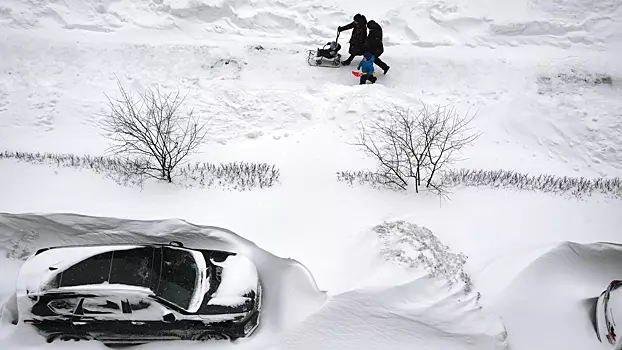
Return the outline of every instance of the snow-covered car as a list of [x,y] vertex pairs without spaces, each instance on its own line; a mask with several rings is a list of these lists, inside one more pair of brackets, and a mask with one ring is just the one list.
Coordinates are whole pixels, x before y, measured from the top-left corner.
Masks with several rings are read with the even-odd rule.
[[262,290],[256,267],[247,257],[234,252],[186,248],[178,241],[167,244],[150,244],[90,245],[52,247],[40,249],[22,265],[17,280],[16,296],[19,319],[34,326],[51,343],[54,339],[71,340],[98,340],[108,345],[135,344],[164,340],[182,340],[235,339],[251,335],[259,324],[261,308]]
[[622,342],[616,330],[616,318],[622,321],[622,317],[617,315],[622,315],[622,289],[618,289],[622,286],[622,280],[613,280],[601,294],[598,299],[596,305],[595,318],[596,322],[597,334],[598,339],[602,342],[606,341],[611,345],[614,350],[622,350]]

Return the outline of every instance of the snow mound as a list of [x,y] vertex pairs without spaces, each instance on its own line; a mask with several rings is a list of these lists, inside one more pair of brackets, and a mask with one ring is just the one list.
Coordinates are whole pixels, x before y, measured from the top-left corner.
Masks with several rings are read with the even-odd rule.
[[593,303],[610,281],[621,277],[622,255],[622,245],[609,243],[582,244],[571,242],[564,242],[551,249],[536,259],[521,272],[505,290],[498,302],[498,311],[507,327],[512,350],[546,350],[555,348],[562,349],[588,349],[592,350],[611,349],[606,342],[602,344],[598,341],[592,321]]
[[[20,265],[19,261],[24,261],[39,248],[58,245],[107,243],[137,243],[146,242],[167,243],[173,240],[181,241],[187,247],[222,249],[234,251],[249,257],[257,267],[264,293],[262,318],[256,336],[252,338],[251,344],[261,343],[297,324],[321,307],[326,298],[325,293],[318,289],[313,278],[307,269],[296,261],[277,257],[265,251],[231,231],[215,227],[194,225],[181,220],[156,220],[146,221],[84,216],[71,214],[36,214],[22,215],[0,214],[0,269],[10,271],[1,271],[4,282],[0,291],[0,300],[7,299],[2,322],[8,327],[0,333],[10,342],[18,342],[24,331],[30,333],[31,329],[9,331],[10,328],[22,328],[8,326],[14,315],[15,308],[14,301],[9,293],[14,293],[14,282],[11,277],[16,276]],[[41,343],[45,342],[44,337],[36,338]]]
[[[247,0],[228,1],[220,0],[80,0],[61,2],[46,0],[34,2],[25,0],[7,0],[0,8],[1,24],[14,28],[28,29],[37,28],[54,28],[100,32],[113,32],[124,29],[180,30],[186,32],[238,35],[245,36],[274,37],[286,36],[293,37],[307,37],[314,34],[325,35],[313,25],[316,16],[339,16],[340,12],[330,7],[318,6],[308,2],[268,0],[251,1]],[[310,6],[314,11],[309,11]]]
[[492,0],[478,0],[474,1],[454,0],[448,1],[404,2],[400,6],[387,10],[381,24],[393,29],[387,32],[387,39],[390,44],[408,43],[416,46],[427,47],[459,45],[492,47],[503,46],[538,45],[548,45],[558,47],[568,47],[575,44],[599,45],[622,39],[621,31],[622,23],[619,19],[622,11],[619,1],[612,0],[595,3],[588,0],[561,1],[549,0],[530,1],[526,0],[519,0],[499,2]]
[[357,290],[341,294],[331,298],[326,306],[303,322],[293,331],[288,333],[281,341],[277,349],[317,349],[317,343],[322,343],[322,349],[498,349],[507,348],[497,319],[485,317],[485,313],[475,307],[473,299],[463,300],[459,294],[448,294],[443,290],[445,286],[437,280],[426,278],[420,278],[404,284],[388,288],[380,287]]
[[402,221],[380,224],[359,236],[359,242],[349,249],[342,264],[347,265],[348,275],[343,277],[353,286],[348,290],[330,297],[327,303],[317,312],[298,325],[281,339],[276,349],[310,350],[317,348],[317,343],[321,343],[323,349],[507,349],[503,325],[498,318],[479,305],[479,294],[458,287],[456,281],[461,270],[462,260],[464,255],[452,253],[427,228]]
[[598,5],[588,0],[557,1],[553,0],[514,0],[501,3],[494,0],[455,0],[416,2],[390,1],[379,4],[367,4],[365,12],[356,6],[319,0],[232,0],[79,0],[59,2],[51,0],[34,1],[22,0],[6,0],[0,7],[0,24],[12,28],[54,28],[100,32],[113,32],[126,29],[144,29],[171,30],[192,33],[198,36],[213,35],[222,37],[287,39],[302,42],[310,40],[321,41],[334,36],[336,27],[350,21],[353,13],[362,12],[370,19],[374,18],[385,27],[385,41],[387,45],[409,44],[421,47],[429,47],[459,45],[493,47],[501,46],[544,45],[567,47],[578,44],[606,46],[610,42],[622,40],[622,7],[617,0],[600,1]]

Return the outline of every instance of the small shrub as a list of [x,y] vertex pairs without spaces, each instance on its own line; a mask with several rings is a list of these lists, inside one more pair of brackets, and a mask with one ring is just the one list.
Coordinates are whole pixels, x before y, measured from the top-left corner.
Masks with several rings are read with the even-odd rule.
[[[438,106],[433,109],[425,104],[415,113],[403,108],[395,106],[387,111],[388,119],[379,121],[371,122],[369,128],[361,127],[360,135],[354,145],[376,160],[378,168],[373,172],[362,172],[354,175],[358,178],[392,188],[407,190],[409,186],[414,185],[415,192],[419,192],[420,188],[432,190],[442,195],[445,191],[439,182],[435,181],[435,175],[441,173],[445,168],[458,160],[457,156],[461,149],[473,142],[480,134],[471,131],[469,125],[474,117],[458,115],[453,108],[443,107]],[[346,179],[349,175],[341,173],[340,175]]]
[[[451,169],[442,173],[439,183],[446,191],[457,186],[476,187],[501,188],[566,195],[576,198],[581,198],[595,193],[599,193],[617,198],[622,198],[622,179],[618,177],[610,178],[594,178],[559,176],[545,174],[533,175],[507,170],[485,170],[463,169]],[[337,175],[337,181],[347,183],[352,187],[355,183],[373,187],[400,191],[401,189],[383,181],[382,177],[370,171],[339,171]]]
[[136,98],[122,87],[121,83],[117,80],[118,87],[120,91],[121,97],[117,99],[108,98],[110,111],[103,120],[102,127],[112,144],[110,150],[114,156],[132,159],[132,170],[138,172],[142,175],[171,182],[177,167],[185,163],[187,156],[195,152],[198,147],[204,142],[207,131],[206,125],[201,123],[191,112],[187,115],[180,114],[179,110],[184,101],[179,93],[163,93],[157,88],[148,88]]
[[613,86],[613,78],[611,75],[602,73],[594,73],[573,68],[566,71],[551,75],[542,75],[537,78],[537,84],[539,85],[538,94],[545,94],[568,92],[568,87],[573,88],[577,88],[594,87],[600,85]]
[[[180,178],[179,185],[185,187],[197,187],[204,188],[221,187],[238,190],[246,190],[258,187],[263,188],[271,187],[279,182],[280,172],[276,166],[263,163],[235,162],[222,164],[200,163],[188,164],[178,170]],[[5,151],[0,153],[0,159],[14,159],[34,164],[44,164],[59,167],[79,169],[86,169],[111,179],[120,185],[129,186],[142,185],[148,178],[140,170],[145,166],[137,160],[100,156],[47,153],[38,153]]]
[[473,187],[506,188],[511,188],[524,191],[532,191],[548,193],[567,194],[577,198],[590,195],[594,193],[600,193],[618,198],[622,197],[622,179],[618,177],[612,178],[599,178],[591,179],[583,177],[577,177],[559,176],[543,174],[539,175],[532,175],[525,173],[520,173],[509,170],[483,170],[460,169],[447,171],[442,178],[443,184],[451,187],[459,185]]

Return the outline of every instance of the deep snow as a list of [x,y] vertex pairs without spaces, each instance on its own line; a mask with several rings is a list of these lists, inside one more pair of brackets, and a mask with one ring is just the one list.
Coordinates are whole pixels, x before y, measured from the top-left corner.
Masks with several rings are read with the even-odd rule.
[[[214,239],[247,253],[259,267],[266,290],[266,315],[256,337],[235,344],[219,343],[215,347],[299,349],[490,349],[547,350],[554,346],[574,350],[608,348],[599,344],[583,311],[583,299],[597,296],[616,275],[616,266],[622,258],[617,247],[596,242],[620,242],[622,201],[598,195],[579,201],[552,195],[487,189],[455,188],[448,202],[426,195],[390,193],[336,182],[335,171],[367,169],[374,164],[346,142],[352,142],[360,122],[381,117],[387,104],[415,105],[421,100],[476,111],[475,127],[484,134],[466,151],[461,167],[589,177],[622,175],[622,64],[622,5],[617,1],[514,0],[502,3],[492,0],[327,2],[322,0],[150,1],[109,0],[46,1],[6,0],[0,4],[0,150],[102,155],[107,145],[97,124],[106,110],[105,94],[116,95],[115,74],[125,86],[136,90],[155,83],[187,93],[187,106],[211,121],[210,141],[192,161],[259,161],[277,165],[281,170],[281,183],[272,188],[240,192],[217,189],[192,189],[150,182],[142,188],[126,188],[88,171],[0,159],[0,213],[75,213],[106,218],[60,215],[45,217],[3,214],[0,220],[0,279],[0,302],[11,296],[20,264],[40,246],[74,243],[178,239],[197,245]],[[358,86],[349,69],[308,68],[304,52],[322,45],[358,11],[379,22],[384,28],[386,53],[382,57],[392,68],[376,85]],[[13,327],[4,315],[0,329],[0,341],[11,349],[38,348],[44,341],[26,327]],[[377,224],[404,219],[420,226],[412,234],[376,232]],[[580,78],[602,73],[612,77],[612,84],[591,85]],[[47,348],[102,348],[101,344],[53,343]],[[474,288],[465,296],[460,277],[463,268]],[[206,345],[170,343],[148,346],[159,349]],[[220,234],[198,225],[212,225],[233,231]],[[439,259],[419,265],[418,254]],[[112,218],[158,220],[128,223]],[[343,33],[339,40],[344,44],[350,34]],[[459,252],[468,257],[462,267]]]

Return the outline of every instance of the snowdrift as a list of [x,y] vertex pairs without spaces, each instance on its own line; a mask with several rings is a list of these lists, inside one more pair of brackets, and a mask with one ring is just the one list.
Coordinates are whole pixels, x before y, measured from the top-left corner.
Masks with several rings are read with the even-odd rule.
[[474,298],[469,299],[460,293],[447,293],[447,285],[431,278],[421,277],[404,284],[391,287],[366,288],[341,294],[330,299],[327,305],[297,326],[295,330],[287,333],[280,341],[277,349],[308,350],[318,349],[318,343],[324,349],[495,349],[505,349],[505,344],[498,319],[486,314],[475,306]]
[[[334,35],[336,27],[350,21],[353,14],[362,11],[356,3],[336,5],[328,1],[270,0],[238,0],[234,1],[214,0],[83,0],[60,2],[49,0],[34,2],[22,0],[7,0],[0,6],[1,24],[14,28],[54,28],[100,32],[113,32],[125,29],[148,29],[192,32],[198,35],[233,35],[241,39],[248,37],[279,39],[288,38],[296,41],[323,40]],[[501,4],[494,0],[466,1],[462,0],[409,2],[391,0],[387,2],[365,4],[366,16],[376,18],[380,24],[388,28],[385,40],[388,45],[407,44],[423,47],[450,46],[486,47],[532,45],[567,47],[574,45],[605,45],[609,42],[622,40],[622,22],[618,20],[622,14],[622,6],[615,0],[600,1],[576,0],[560,2],[552,0],[515,0]]]
[[502,294],[496,307],[507,328],[513,350],[585,349],[595,350],[611,348],[608,343],[600,343],[597,338],[592,320],[594,301],[613,279],[619,279],[622,275],[622,245],[610,243],[581,244],[572,242],[564,242],[538,257],[517,276]]
[[478,304],[479,295],[474,289],[466,289],[462,277],[461,263],[455,263],[463,255],[453,253],[434,236],[431,231],[421,226],[402,221],[382,223],[362,233],[352,240],[352,246],[344,251],[343,261],[336,268],[338,274],[343,268],[344,285],[350,285],[343,292],[331,296],[325,306],[288,332],[281,338],[276,349],[308,350],[325,349],[482,349],[498,350],[507,348],[503,326],[499,318]]
[[127,29],[141,29],[168,30],[201,33],[206,34],[267,37],[271,38],[286,37],[304,38],[315,34],[326,35],[313,26],[317,16],[340,16],[351,17],[331,7],[320,7],[308,2],[265,0],[254,1],[242,0],[235,1],[213,0],[83,0],[60,2],[45,0],[34,3],[22,0],[7,0],[0,7],[0,11],[3,15],[0,23],[9,27],[26,29],[47,28],[88,31],[106,33]]

